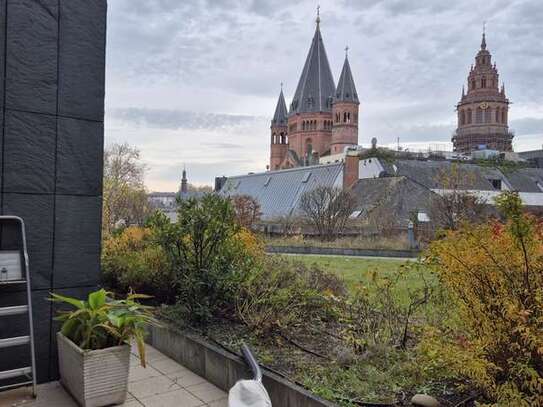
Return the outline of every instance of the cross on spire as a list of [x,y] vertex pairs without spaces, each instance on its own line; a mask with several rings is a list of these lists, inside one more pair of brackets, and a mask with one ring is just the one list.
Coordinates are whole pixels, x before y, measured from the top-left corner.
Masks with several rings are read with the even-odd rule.
[[317,8],[317,16],[316,21],[318,27],[320,23],[320,5],[318,5]]
[[482,50],[486,50],[486,21],[484,21],[483,24],[483,30],[482,39],[481,48]]
[[344,50],[345,50],[345,55],[347,58],[348,55],[348,51],[349,49],[348,45],[347,45]]

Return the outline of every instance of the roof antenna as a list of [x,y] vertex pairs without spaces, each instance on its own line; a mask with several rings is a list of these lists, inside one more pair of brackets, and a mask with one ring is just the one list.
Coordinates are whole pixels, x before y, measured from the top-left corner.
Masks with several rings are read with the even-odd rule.
[[317,16],[316,21],[317,27],[319,26],[320,22],[320,5],[318,5],[317,8]]

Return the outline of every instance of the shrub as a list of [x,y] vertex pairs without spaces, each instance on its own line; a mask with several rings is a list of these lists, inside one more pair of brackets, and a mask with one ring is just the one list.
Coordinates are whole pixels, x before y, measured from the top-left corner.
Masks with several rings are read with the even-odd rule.
[[211,194],[198,199],[191,199],[179,202],[177,223],[171,223],[163,214],[157,214],[149,221],[157,242],[165,253],[171,265],[177,288],[177,301],[186,311],[185,317],[196,323],[205,323],[215,316],[224,316],[232,313],[240,284],[246,279],[249,272],[256,265],[263,255],[258,242],[249,231],[240,227],[236,220],[235,214],[230,199]]
[[[454,345],[457,352],[469,352],[472,361],[464,366],[451,366],[458,374],[469,378],[486,392],[488,399],[501,405],[543,406],[543,227],[535,218],[522,213],[522,204],[517,193],[505,193],[497,199],[498,207],[507,220],[505,224],[495,222],[478,226],[466,225],[456,232],[449,232],[443,240],[431,244],[430,254],[444,283],[450,291],[459,308],[464,336],[450,339],[451,335],[440,342],[441,352],[446,353]],[[441,334],[445,335],[447,331],[443,329]]]
[[258,334],[265,335],[275,331],[279,331],[311,324],[334,316],[335,298],[345,296],[345,288],[342,281],[334,274],[325,272],[316,267],[308,268],[300,263],[294,263],[278,257],[268,257],[264,263],[263,267],[251,274],[247,281],[243,283],[237,303],[238,316],[241,320]]
[[174,301],[175,295],[175,285],[172,284],[173,276],[171,267],[162,248],[154,242],[154,237],[150,229],[139,227],[129,227],[110,236],[104,240],[102,252],[102,279],[104,284],[110,288],[123,293],[133,290],[137,292],[153,295],[157,301],[164,303],[170,303]]
[[87,301],[52,293],[50,301],[67,304],[76,309],[72,311],[60,311],[57,319],[63,322],[61,330],[62,334],[84,350],[96,350],[125,344],[130,345],[131,339],[136,342],[141,359],[141,364],[145,368],[145,347],[144,338],[146,331],[146,325],[155,322],[151,312],[151,308],[140,304],[135,300],[147,296],[130,293],[125,300],[115,300],[110,292],[102,289],[89,294]]

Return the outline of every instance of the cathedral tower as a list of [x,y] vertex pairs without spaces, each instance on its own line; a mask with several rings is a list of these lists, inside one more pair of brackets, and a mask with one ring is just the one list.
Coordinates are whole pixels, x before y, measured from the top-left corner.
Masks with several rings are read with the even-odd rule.
[[508,128],[508,106],[510,102],[505,95],[504,85],[499,88],[499,77],[496,65],[492,64],[490,52],[486,48],[486,42],[485,33],[483,32],[481,47],[475,59],[475,66],[472,66],[468,76],[468,89],[466,94],[463,88],[461,99],[457,106],[458,122],[457,129],[452,139],[455,151],[462,153],[469,153],[480,148],[486,148],[501,151],[512,151],[512,136]]
[[287,134],[288,130],[287,124],[288,118],[286,105],[282,89],[281,90],[273,118],[271,122],[271,136],[270,159],[270,163],[269,170],[278,170],[285,159],[288,151],[288,138]]
[[321,35],[320,28],[320,17],[317,16],[315,33],[290,108],[288,119],[288,128],[289,148],[295,160],[304,165],[312,164],[318,162],[318,157],[329,153],[332,131],[332,108],[335,85]]
[[359,101],[351,71],[347,55],[347,47],[343,68],[338,83],[333,102],[332,112],[333,120],[332,135],[330,151],[331,154],[337,154],[342,153],[347,146],[358,145],[358,123]]

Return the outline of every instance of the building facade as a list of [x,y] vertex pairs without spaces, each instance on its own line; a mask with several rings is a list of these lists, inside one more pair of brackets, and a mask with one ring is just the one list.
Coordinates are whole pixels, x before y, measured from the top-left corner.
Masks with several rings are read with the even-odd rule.
[[475,150],[486,149],[501,151],[512,151],[512,140],[513,136],[508,127],[508,110],[510,102],[506,96],[503,82],[500,88],[498,71],[490,53],[487,49],[485,33],[483,33],[481,48],[475,58],[475,65],[471,66],[467,82],[467,94],[463,86],[461,99],[457,105],[457,128],[452,138],[453,145],[456,152],[468,154]]
[[329,64],[320,30],[320,16],[316,21],[316,30],[293,98],[288,111],[282,90],[281,90],[271,125],[270,170],[276,170],[317,164],[322,156],[343,152],[345,148],[358,144],[358,117],[359,101],[348,59],[347,52],[337,89]]

